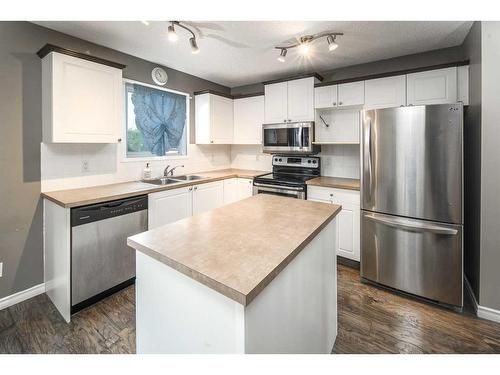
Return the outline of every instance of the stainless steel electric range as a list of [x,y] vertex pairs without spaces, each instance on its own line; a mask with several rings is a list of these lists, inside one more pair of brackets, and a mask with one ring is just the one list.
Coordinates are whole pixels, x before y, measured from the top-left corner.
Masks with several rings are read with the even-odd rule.
[[273,155],[272,160],[273,169],[271,173],[254,178],[253,189],[253,194],[270,194],[284,196],[301,199],[306,199],[307,193],[306,181],[313,178],[320,176],[320,158],[312,156]]

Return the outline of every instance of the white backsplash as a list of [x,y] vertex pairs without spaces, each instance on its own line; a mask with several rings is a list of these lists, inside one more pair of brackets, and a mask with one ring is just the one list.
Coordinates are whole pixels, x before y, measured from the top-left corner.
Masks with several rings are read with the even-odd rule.
[[272,169],[272,158],[271,154],[263,153],[262,150],[262,146],[258,145],[232,145],[231,148],[231,164],[232,168],[250,169],[254,170],[271,171]]
[[[142,161],[122,161],[122,144],[59,144],[41,143],[41,192],[108,184],[141,179],[143,170],[146,162]],[[188,156],[184,158],[154,161],[150,162],[153,176],[161,175],[166,165],[183,165],[186,167],[178,169],[177,173],[188,173],[227,168],[231,168],[231,156],[230,145],[212,145],[202,146],[189,144],[188,149]],[[84,161],[88,161],[88,171],[83,168]]]
[[321,153],[319,155],[321,158],[321,175],[326,176],[353,178],[360,178],[360,150],[359,145],[322,145]]

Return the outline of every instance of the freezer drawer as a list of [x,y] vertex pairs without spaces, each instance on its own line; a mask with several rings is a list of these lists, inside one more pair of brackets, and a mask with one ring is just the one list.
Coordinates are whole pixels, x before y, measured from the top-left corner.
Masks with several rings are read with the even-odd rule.
[[366,279],[393,288],[443,303],[458,306],[463,306],[463,287],[462,226],[410,219],[366,211],[362,211],[361,218],[361,276]]

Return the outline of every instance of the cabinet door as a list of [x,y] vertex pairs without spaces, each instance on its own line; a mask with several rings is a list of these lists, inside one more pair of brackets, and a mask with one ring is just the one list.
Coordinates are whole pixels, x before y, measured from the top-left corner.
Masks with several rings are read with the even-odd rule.
[[211,99],[210,103],[211,121],[210,133],[211,137],[210,143],[219,144],[231,144],[233,140],[233,100],[225,97],[210,94]]
[[223,205],[224,199],[224,194],[223,181],[214,182],[197,185],[193,186],[192,204],[193,210],[193,214],[197,214],[208,211]]
[[[338,215],[337,219],[338,221],[337,230],[338,242],[337,255],[357,261],[360,261],[360,207],[350,204],[342,203],[342,210]],[[339,204],[339,202],[334,202]]]
[[315,108],[330,108],[337,107],[337,85],[331,85],[329,86],[318,87],[314,88],[315,94],[314,104]]
[[192,215],[192,188],[189,187],[182,188],[164,191],[149,194],[148,199],[148,203],[149,207],[148,212],[148,229],[152,229],[160,226],[165,225],[190,216]]
[[423,105],[436,104],[455,103],[457,100],[457,68],[455,67],[448,68],[409,74],[407,76],[407,105]]
[[314,76],[306,78],[288,81],[288,115],[287,119],[292,122],[307,121],[314,121]]
[[239,192],[238,179],[236,178],[230,178],[232,179],[227,179],[223,181],[224,193],[224,204],[227,204],[235,202],[239,200]]
[[397,107],[406,105],[406,76],[404,75],[396,76],[365,81],[365,108],[371,109]]
[[281,82],[279,83],[265,85],[265,123],[281,123],[285,122],[288,118],[287,110],[288,92],[288,82]]
[[461,102],[465,105],[469,105],[469,65],[465,66],[461,66],[457,68],[457,101]]
[[252,179],[242,178],[238,178],[238,197],[240,200],[243,199],[250,197],[253,195],[253,181]]
[[364,104],[364,80],[359,82],[355,82],[343,84],[338,85],[338,107],[353,106],[359,106]]
[[123,94],[122,71],[119,69],[66,55],[53,52],[44,58],[42,63],[43,109],[43,137],[45,142],[78,143],[117,143],[122,134]]
[[195,138],[196,144],[210,144],[212,140],[211,137],[211,101],[210,94],[205,94],[197,95],[194,97],[195,107]]
[[255,97],[243,98],[234,100],[234,137],[233,144],[262,144],[262,125],[264,122],[264,96],[257,96]]

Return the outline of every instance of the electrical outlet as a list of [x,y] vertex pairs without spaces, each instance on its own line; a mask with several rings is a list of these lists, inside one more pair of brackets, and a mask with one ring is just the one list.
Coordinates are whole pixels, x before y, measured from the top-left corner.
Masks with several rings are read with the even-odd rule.
[[3,262],[0,262],[0,277],[2,277],[3,273]]
[[83,160],[82,163],[82,172],[85,173],[89,172],[90,168],[90,165],[88,160]]

